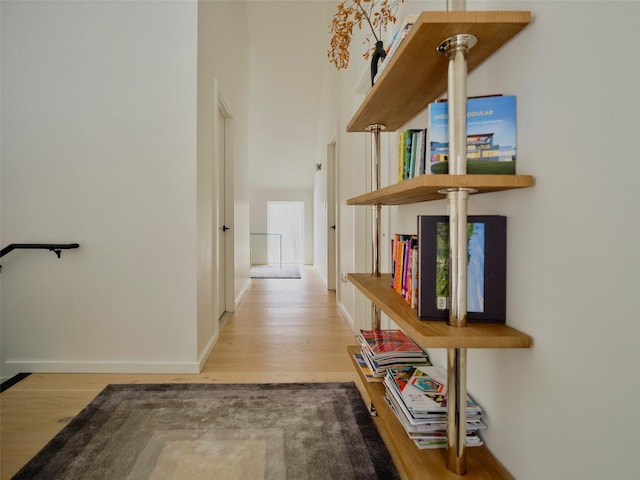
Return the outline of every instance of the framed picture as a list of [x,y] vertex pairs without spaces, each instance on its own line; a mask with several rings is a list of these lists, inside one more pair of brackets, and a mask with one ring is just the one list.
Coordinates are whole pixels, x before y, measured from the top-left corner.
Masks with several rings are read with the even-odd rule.
[[[467,321],[472,322],[484,322],[505,323],[506,311],[506,216],[474,216],[470,215],[466,218],[468,223],[467,238]],[[419,265],[418,298],[418,317],[431,320],[447,320],[449,316],[450,297],[449,292],[449,216],[420,216],[418,218],[418,261]]]

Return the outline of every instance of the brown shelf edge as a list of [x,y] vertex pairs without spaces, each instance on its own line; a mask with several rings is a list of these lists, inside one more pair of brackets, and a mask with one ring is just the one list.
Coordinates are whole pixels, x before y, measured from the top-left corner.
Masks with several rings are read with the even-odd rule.
[[377,412],[380,425],[386,430],[388,442],[387,448],[393,451],[393,456],[402,463],[402,468],[406,471],[410,478],[419,478],[427,480],[451,480],[465,478],[494,480],[495,479],[514,479],[486,446],[474,447],[467,448],[467,473],[463,478],[446,469],[446,449],[430,449],[422,450],[416,447],[407,434],[393,412],[384,399],[385,393],[385,386],[379,382],[368,382],[363,376],[352,354],[360,352],[360,346],[348,346],[347,350],[357,372]]
[[468,188],[476,190],[475,194],[533,187],[535,178],[531,175],[480,175],[474,174],[468,175],[428,174],[387,186],[375,191],[366,193],[347,200],[347,205],[402,205],[419,202],[446,199],[446,195],[438,191],[449,188]]
[[382,274],[379,278],[366,273],[350,273],[346,275],[350,282],[395,322],[407,335],[424,348],[531,348],[532,340],[530,336],[504,324],[474,322],[465,327],[451,327],[444,321],[423,320],[417,317],[417,312],[408,305],[401,296],[391,288],[391,274]]
[[[447,64],[446,57],[436,52],[436,48],[443,40],[457,34],[474,34],[478,39],[477,45],[471,49],[468,58],[468,72],[471,72],[516,35],[531,22],[531,11],[424,11],[419,17],[405,40],[394,55],[346,127],[346,132],[366,132],[369,126],[375,124],[385,125],[387,131],[395,131],[447,91]],[[387,101],[393,94],[394,102]]]

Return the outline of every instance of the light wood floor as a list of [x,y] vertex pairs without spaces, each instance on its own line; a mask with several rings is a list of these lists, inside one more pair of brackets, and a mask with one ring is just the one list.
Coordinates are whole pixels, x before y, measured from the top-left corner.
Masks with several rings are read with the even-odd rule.
[[237,311],[230,316],[210,357],[199,375],[177,374],[170,375],[132,374],[33,374],[0,394],[0,468],[2,480],[10,478],[109,383],[196,382],[223,383],[245,383],[355,381],[361,387],[353,366],[346,351],[346,346],[355,344],[355,338],[335,304],[335,295],[327,290],[313,267],[302,267],[302,280],[254,280]]

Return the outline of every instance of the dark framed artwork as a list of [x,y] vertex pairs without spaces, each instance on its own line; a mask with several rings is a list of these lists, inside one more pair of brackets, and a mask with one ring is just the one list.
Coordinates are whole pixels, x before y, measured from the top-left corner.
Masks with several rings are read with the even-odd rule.
[[[483,322],[506,323],[506,217],[493,215],[483,216],[470,215],[466,218],[468,223],[467,238],[467,321],[472,322]],[[418,220],[418,261],[419,265],[418,298],[418,317],[431,320],[447,320],[449,316],[449,217],[419,215]]]

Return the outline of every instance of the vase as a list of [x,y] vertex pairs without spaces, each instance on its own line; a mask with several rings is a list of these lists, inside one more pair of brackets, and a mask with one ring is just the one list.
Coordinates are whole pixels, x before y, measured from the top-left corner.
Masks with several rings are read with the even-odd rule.
[[386,56],[386,52],[383,46],[383,41],[376,41],[375,49],[371,59],[371,84],[373,87],[375,77],[378,71],[379,65]]

